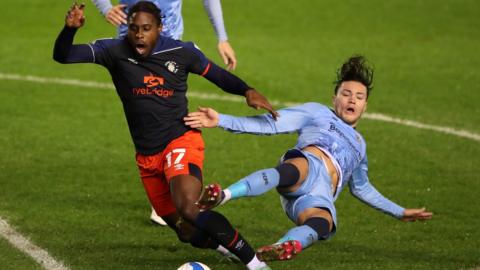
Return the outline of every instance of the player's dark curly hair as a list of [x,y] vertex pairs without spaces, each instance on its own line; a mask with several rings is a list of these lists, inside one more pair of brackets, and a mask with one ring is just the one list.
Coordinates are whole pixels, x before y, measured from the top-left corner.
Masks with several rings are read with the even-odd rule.
[[137,12],[144,12],[152,14],[158,22],[158,26],[162,24],[162,20],[161,11],[155,4],[149,1],[140,1],[131,7],[131,8],[128,13],[128,18],[130,19],[133,14]]
[[363,56],[359,55],[354,55],[347,60],[337,72],[337,77],[334,82],[335,86],[334,93],[337,94],[338,89],[342,82],[349,81],[356,81],[362,83],[367,89],[367,98],[370,92],[373,88],[373,67],[370,66],[367,60]]

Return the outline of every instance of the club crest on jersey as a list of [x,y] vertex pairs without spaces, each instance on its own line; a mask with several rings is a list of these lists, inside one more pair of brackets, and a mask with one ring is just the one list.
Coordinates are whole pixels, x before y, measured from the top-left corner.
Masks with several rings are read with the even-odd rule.
[[178,64],[176,62],[172,61],[167,61],[165,64],[166,68],[167,66],[168,71],[172,72],[173,73],[177,73],[178,69]]

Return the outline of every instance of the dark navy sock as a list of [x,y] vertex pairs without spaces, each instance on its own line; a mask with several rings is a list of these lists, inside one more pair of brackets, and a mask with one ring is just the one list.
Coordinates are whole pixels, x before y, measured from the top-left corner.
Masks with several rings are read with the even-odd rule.
[[200,230],[197,229],[190,239],[190,244],[195,247],[199,248],[214,249],[218,248],[219,244],[209,236],[209,234]]
[[196,220],[194,225],[198,228],[206,232],[221,245],[237,256],[245,265],[254,258],[255,252],[251,246],[247,242],[229,222],[224,216],[219,213],[210,210],[208,211],[200,212]]

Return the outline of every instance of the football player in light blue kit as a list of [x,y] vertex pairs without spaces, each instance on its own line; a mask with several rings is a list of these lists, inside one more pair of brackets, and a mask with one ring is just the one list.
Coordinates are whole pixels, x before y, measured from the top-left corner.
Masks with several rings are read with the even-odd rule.
[[[217,48],[219,53],[227,67],[228,70],[235,70],[237,62],[234,51],[228,41],[228,38],[224,24],[222,8],[219,0],[203,0],[203,4],[208,16],[217,36],[218,41]],[[163,24],[162,35],[174,39],[181,40],[184,30],[182,12],[182,0],[147,0],[154,3],[161,10],[163,18],[162,21]],[[92,1],[108,22],[118,27],[118,36],[122,37],[126,36],[128,27],[126,19],[129,8],[140,0],[120,0],[118,5],[112,5],[111,0],[92,0]]]
[[274,244],[262,247],[256,252],[263,261],[278,260],[287,260],[316,241],[327,239],[334,235],[337,227],[337,217],[334,203],[341,191],[348,185],[352,194],[359,199],[372,207],[401,220],[410,221],[431,219],[432,213],[424,209],[405,209],[386,198],[373,187],[368,178],[368,165],[365,141],[355,128],[367,106],[368,97],[372,86],[373,72],[362,56],[354,56],[344,63],[338,72],[333,100],[334,110],[321,104],[312,102],[279,110],[280,116],[276,122],[269,114],[250,117],[236,117],[218,113],[210,108],[202,108],[197,112],[190,113],[185,119],[187,125],[195,128],[212,127],[220,127],[233,133],[246,133],[267,135],[296,132],[299,136],[295,148],[285,152],[278,167],[258,171],[242,179],[222,191],[218,183],[207,186],[197,204],[202,209],[208,209],[233,199],[249,196],[258,196],[276,187],[281,196],[282,205],[287,215],[297,226],[288,231],[281,239]]

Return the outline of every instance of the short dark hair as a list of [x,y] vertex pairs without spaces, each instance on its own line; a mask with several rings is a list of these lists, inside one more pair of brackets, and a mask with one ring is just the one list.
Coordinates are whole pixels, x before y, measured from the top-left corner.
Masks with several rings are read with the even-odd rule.
[[371,67],[365,57],[360,55],[354,55],[347,60],[336,73],[337,78],[334,82],[335,86],[334,93],[337,94],[338,89],[341,84],[346,81],[354,81],[362,83],[367,89],[367,98],[369,93],[373,88],[373,67]]
[[161,11],[155,4],[149,1],[140,1],[138,2],[132,6],[128,13],[128,19],[130,19],[133,14],[137,12],[144,12],[152,14],[157,21],[159,26],[160,25],[162,24],[162,20]]

